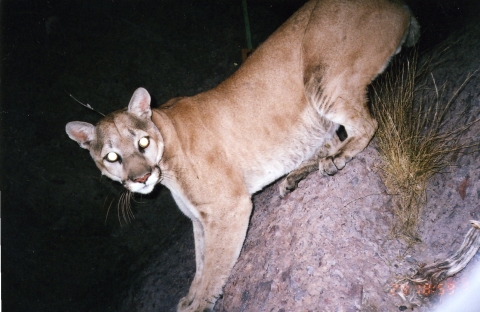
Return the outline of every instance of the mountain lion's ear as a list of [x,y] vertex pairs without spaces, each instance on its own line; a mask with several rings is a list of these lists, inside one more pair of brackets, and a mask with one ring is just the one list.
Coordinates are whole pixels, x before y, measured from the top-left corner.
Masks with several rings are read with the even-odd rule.
[[82,148],[86,149],[90,149],[90,144],[95,138],[95,126],[89,123],[77,121],[69,122],[66,126],[66,132],[70,138],[78,143]]
[[132,97],[128,106],[128,112],[132,113],[138,117],[144,119],[151,118],[152,112],[150,106],[151,98],[147,90],[143,88],[138,88],[134,93]]

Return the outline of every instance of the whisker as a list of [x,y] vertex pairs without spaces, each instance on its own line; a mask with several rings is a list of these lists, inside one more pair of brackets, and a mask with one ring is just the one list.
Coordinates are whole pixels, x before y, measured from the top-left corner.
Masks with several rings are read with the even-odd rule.
[[124,193],[122,192],[118,201],[117,206],[117,215],[120,226],[122,227],[122,223],[120,217],[120,204],[124,195]]
[[128,190],[126,194],[125,207],[126,213],[128,221],[129,224],[133,218],[134,220],[134,216],[133,213],[131,209],[131,203],[132,193],[129,191]]
[[[175,175],[170,172],[167,173],[163,172],[162,171],[160,178],[160,182],[164,180],[171,181],[175,178],[176,178],[176,175]],[[178,172],[182,172],[183,170],[182,171],[178,170],[174,170],[172,171],[173,173]]]
[[[131,208],[131,207],[130,205],[130,209],[129,209],[131,213],[132,219],[135,219],[135,216]],[[131,198],[134,198],[134,196],[131,196]]]
[[135,219],[135,217],[132,210],[131,209],[131,203],[130,201],[132,197],[132,192],[128,191],[130,190],[124,190],[120,195],[117,205],[117,216],[120,226],[123,226],[122,220],[122,218],[125,224],[126,224],[130,223],[132,219]]
[[127,217],[126,219],[125,208],[127,200],[127,192],[124,192],[123,194],[121,206],[122,215],[123,219],[125,222],[126,225],[128,222]]
[[131,200],[132,200],[136,203],[146,203],[146,201],[138,201],[136,200],[134,195],[132,194],[134,196],[131,196]]
[[114,200],[113,198],[112,201],[111,201],[107,210],[105,221],[105,225],[106,225],[108,217],[109,211]]

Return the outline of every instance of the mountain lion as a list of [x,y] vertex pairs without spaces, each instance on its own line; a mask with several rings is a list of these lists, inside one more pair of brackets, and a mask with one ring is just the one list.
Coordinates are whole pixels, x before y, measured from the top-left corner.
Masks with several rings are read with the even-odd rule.
[[412,46],[418,38],[419,25],[406,6],[396,0],[312,0],[307,3],[262,44],[231,77],[212,90],[194,96],[172,99],[157,109],[150,109],[150,94],[142,87],[135,91],[127,108],[109,114],[95,126],[82,122],[71,122],[65,127],[69,137],[88,150],[102,174],[121,183],[130,191],[145,194],[150,192],[158,182],[169,188],[178,206],[193,222],[196,257],[196,272],[188,294],[178,303],[178,311],[205,311],[213,308],[242,249],[252,209],[251,195],[281,177],[287,175],[279,187],[281,196],[294,189],[298,181],[315,168],[328,175],[334,174],[367,145],[375,132],[377,124],[367,109],[366,86],[385,69],[391,57],[400,51],[402,44]]

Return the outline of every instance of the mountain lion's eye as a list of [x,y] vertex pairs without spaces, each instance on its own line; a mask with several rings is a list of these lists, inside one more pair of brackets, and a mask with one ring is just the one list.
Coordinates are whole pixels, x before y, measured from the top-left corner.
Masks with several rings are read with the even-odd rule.
[[117,154],[114,152],[109,152],[106,157],[107,161],[112,162],[116,162],[119,158],[118,154]]
[[142,137],[139,141],[138,143],[139,147],[143,149],[147,147],[148,147],[150,142],[149,137]]

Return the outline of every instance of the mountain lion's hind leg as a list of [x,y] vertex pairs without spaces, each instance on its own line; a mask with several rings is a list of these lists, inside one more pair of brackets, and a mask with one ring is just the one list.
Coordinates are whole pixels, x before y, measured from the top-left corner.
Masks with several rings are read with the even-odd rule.
[[323,170],[327,173],[332,170],[332,161],[336,169],[340,170],[344,168],[345,164],[349,161],[367,146],[374,134],[377,128],[377,123],[375,119],[371,117],[370,113],[367,106],[367,101],[363,91],[355,100],[346,100],[339,97],[332,106],[328,110],[324,117],[334,122],[343,125],[347,134],[347,138],[337,146],[337,150],[325,158],[320,160],[320,170]]

